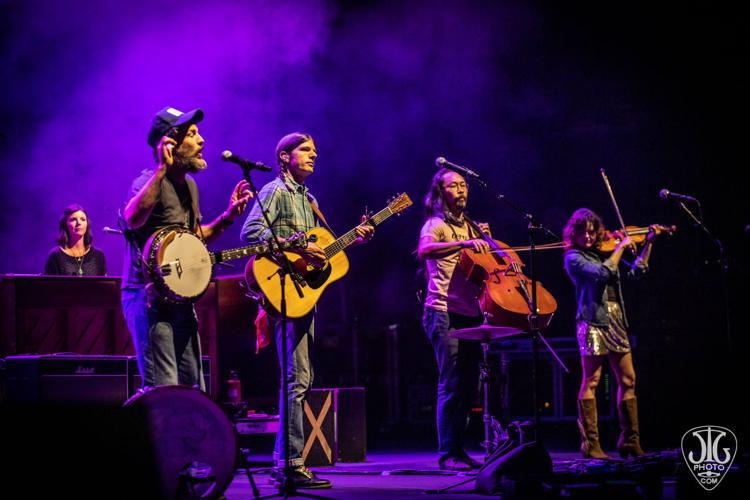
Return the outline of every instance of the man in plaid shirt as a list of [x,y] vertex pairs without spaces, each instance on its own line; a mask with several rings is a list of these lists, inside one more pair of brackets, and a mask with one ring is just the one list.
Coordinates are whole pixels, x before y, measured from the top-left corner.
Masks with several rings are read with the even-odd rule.
[[[305,181],[313,172],[317,155],[313,138],[308,134],[295,132],[282,138],[276,147],[276,158],[280,169],[278,177],[264,186],[259,193],[258,202],[253,206],[241,231],[241,238],[249,243],[271,239],[271,233],[261,211],[266,209],[271,224],[280,238],[287,238],[300,231],[306,232],[319,225],[312,204],[318,204],[305,185]],[[303,400],[313,381],[313,368],[310,362],[310,352],[314,336],[314,310],[304,317],[287,320],[287,375],[282,377],[280,398],[286,398],[289,418],[289,463],[291,467],[288,478],[296,488],[331,488],[331,482],[320,478],[304,466],[302,455],[304,445],[303,424]],[[326,262],[325,252],[315,243],[310,241],[306,249],[296,250],[311,266],[324,266]],[[277,435],[274,456],[276,470],[271,474],[278,482],[282,477],[279,472],[285,465],[284,435],[285,429],[280,425]],[[272,313],[269,319],[270,326],[275,336],[280,363],[283,367],[282,321]],[[374,233],[374,226],[364,224],[357,227],[358,243],[369,241]]]

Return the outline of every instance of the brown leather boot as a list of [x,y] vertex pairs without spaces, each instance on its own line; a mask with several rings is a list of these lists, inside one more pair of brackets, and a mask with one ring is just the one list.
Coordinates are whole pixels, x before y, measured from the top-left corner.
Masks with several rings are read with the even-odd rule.
[[629,456],[640,456],[646,454],[640,445],[640,439],[638,417],[636,398],[620,401],[618,408],[619,420],[621,432],[618,442],[618,450],[621,458],[625,458]]
[[598,423],[597,408],[595,399],[578,399],[578,412],[579,414],[578,425],[581,436],[581,450],[584,458],[605,459],[611,458],[602,450],[599,442]]

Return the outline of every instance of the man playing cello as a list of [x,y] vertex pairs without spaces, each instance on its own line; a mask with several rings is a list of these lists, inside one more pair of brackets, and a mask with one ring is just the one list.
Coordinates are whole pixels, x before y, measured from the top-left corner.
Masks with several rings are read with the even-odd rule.
[[[470,225],[465,215],[468,197],[468,186],[461,174],[442,168],[435,174],[425,201],[426,220],[421,230],[417,251],[420,258],[425,260],[428,286],[424,304],[423,327],[434,349],[439,371],[438,381],[437,420],[440,468],[446,470],[470,470],[480,465],[464,450],[464,438],[470,407],[477,393],[481,352],[479,344],[452,338],[449,334],[450,330],[478,326],[483,322],[477,299],[479,288],[464,275],[458,266],[461,250],[468,249],[478,252],[489,252],[489,245]],[[479,228],[489,235],[489,225],[480,222]]]

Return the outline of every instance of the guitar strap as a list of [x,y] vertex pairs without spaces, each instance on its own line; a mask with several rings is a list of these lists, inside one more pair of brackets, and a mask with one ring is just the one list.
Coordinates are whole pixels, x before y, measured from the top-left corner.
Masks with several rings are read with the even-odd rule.
[[194,183],[187,182],[188,188],[188,192],[190,196],[191,211],[190,215],[191,219],[188,223],[188,227],[191,231],[196,232],[196,228],[200,235],[200,239],[204,241],[204,238],[201,226],[202,217],[199,210],[197,200],[198,196],[197,185]]
[[320,220],[325,228],[335,236],[335,232],[331,229],[326,220],[325,217],[318,207],[317,204],[309,193],[306,196],[316,217]]

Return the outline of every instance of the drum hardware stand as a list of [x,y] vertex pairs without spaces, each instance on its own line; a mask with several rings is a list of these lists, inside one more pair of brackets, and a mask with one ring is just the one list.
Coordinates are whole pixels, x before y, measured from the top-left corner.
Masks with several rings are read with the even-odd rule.
[[490,457],[494,452],[503,442],[507,440],[507,435],[501,424],[489,411],[489,385],[491,378],[491,368],[488,361],[489,347],[489,341],[481,341],[482,355],[482,360],[480,364],[480,383],[482,387],[483,407],[484,440],[481,445],[486,450],[486,457]]
[[187,465],[178,473],[179,479],[177,493],[178,497],[197,498],[201,496],[195,489],[196,484],[211,484],[210,489],[205,493],[206,497],[211,495],[216,486],[216,477],[210,465],[200,462],[194,461]]
[[239,450],[243,461],[245,472],[252,489],[253,494],[253,498],[261,498],[260,492],[253,477],[253,473],[265,472],[269,471],[273,468],[271,467],[255,469],[251,472],[249,464],[249,458],[250,450],[243,448]]
[[[259,491],[247,466],[245,470],[253,488],[254,498],[259,500],[278,496],[285,499],[292,496],[298,496],[317,499],[328,500],[328,497],[299,492],[288,477],[291,469],[289,458],[290,451],[289,436],[290,427],[287,388],[286,380],[288,368],[287,317],[286,290],[286,279],[287,275],[294,277],[295,273],[289,261],[281,249],[280,241],[269,219],[267,209],[262,206],[258,191],[251,178],[250,173],[252,166],[248,164],[241,164],[244,178],[248,183],[251,190],[257,200],[267,226],[272,236],[271,245],[274,259],[279,266],[277,273],[279,278],[281,299],[280,304],[280,313],[282,345],[281,382],[280,392],[284,389],[284,397],[280,398],[280,414],[283,415],[280,424],[283,429],[284,467],[277,477],[279,484],[277,493],[263,496],[259,496]],[[292,278],[295,289],[300,297],[304,296],[299,284]]]

